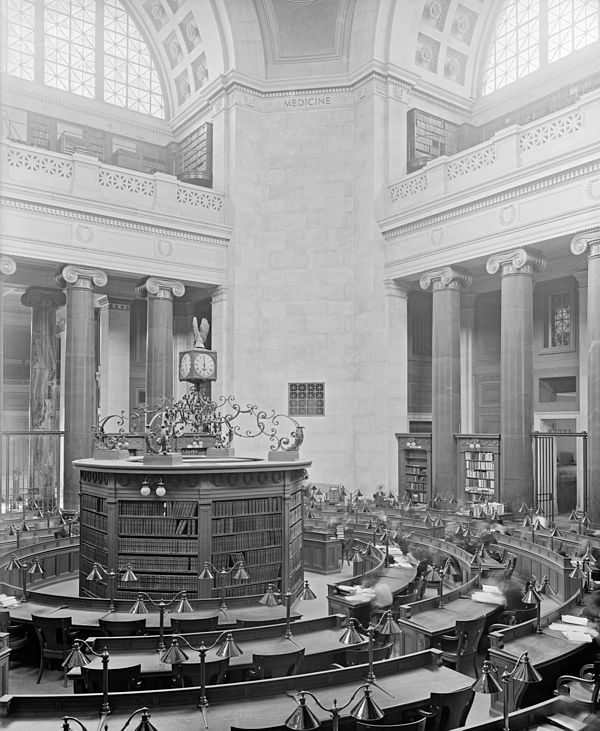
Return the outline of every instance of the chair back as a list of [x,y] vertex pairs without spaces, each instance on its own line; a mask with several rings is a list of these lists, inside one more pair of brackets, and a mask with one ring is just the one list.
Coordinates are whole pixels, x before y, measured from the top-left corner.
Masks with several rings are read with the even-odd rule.
[[374,731],[383,729],[389,731],[424,731],[427,718],[424,717],[403,723],[388,725],[366,723],[359,721],[356,722],[356,731]]
[[305,652],[305,648],[299,648],[298,650],[287,653],[272,655],[267,655],[253,654],[253,665],[256,671],[258,678],[262,679],[289,676],[298,674]]
[[71,649],[73,638],[71,627],[72,623],[71,617],[56,618],[36,615],[32,615],[32,621],[39,644],[42,657],[52,659],[59,659],[64,658]]
[[282,624],[286,622],[286,617],[278,617],[280,618],[262,619],[236,619],[236,626],[240,628],[265,626],[273,624]]
[[5,633],[9,633],[10,613],[8,610],[2,610],[0,613],[0,632]]
[[536,618],[537,614],[537,610],[536,606],[532,606],[525,609],[514,609],[514,624],[519,624],[527,621]]
[[210,631],[216,630],[218,627],[219,615],[199,618],[189,618],[182,614],[170,616],[170,622],[173,633],[180,634],[192,633]]
[[515,569],[516,564],[517,560],[517,557],[510,553],[507,562],[505,570],[504,568],[503,577],[505,579],[510,579]]
[[[186,662],[173,667],[176,673],[177,685],[180,687],[195,687],[201,685],[201,662]],[[205,662],[205,685],[214,685],[222,683],[225,675],[229,667],[229,657],[215,660]]]
[[483,633],[486,619],[485,616],[472,620],[458,620],[456,623],[456,633],[457,641],[456,648],[454,652],[456,665],[456,671],[466,673],[469,668],[473,666],[476,676],[477,672],[476,659],[478,646]]
[[427,588],[427,581],[422,574],[419,580],[419,583],[417,587],[417,593],[416,600],[419,601],[424,598],[425,592]]
[[142,634],[146,628],[146,618],[137,618],[118,620],[104,618],[98,620],[100,628],[104,636],[133,636]]
[[[123,667],[115,668],[111,668],[109,663],[108,672],[108,692],[123,692],[135,690],[138,684],[141,671],[141,665],[139,664]],[[83,666],[81,669],[82,682],[86,693],[98,693],[103,692],[103,668],[91,668],[88,666]]]
[[430,698],[430,704],[435,713],[435,717],[432,719],[433,723],[428,727],[429,731],[447,731],[464,726],[473,702],[475,693],[470,687],[462,690],[446,693],[431,693]]
[[[366,664],[369,660],[369,653],[368,648],[361,647],[356,649],[350,648],[346,649],[346,665],[349,666]],[[384,660],[389,658],[391,654],[393,646],[393,643],[389,643],[381,646],[373,647],[373,660],[376,661]]]

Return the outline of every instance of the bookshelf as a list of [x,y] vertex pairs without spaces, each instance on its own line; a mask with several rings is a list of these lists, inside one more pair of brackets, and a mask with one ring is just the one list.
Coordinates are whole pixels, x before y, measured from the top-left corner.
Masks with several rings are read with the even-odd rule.
[[456,435],[459,463],[459,484],[463,486],[465,493],[465,499],[468,504],[499,501],[499,473],[500,435],[484,435],[471,434],[467,435]]
[[455,154],[458,150],[458,125],[418,109],[414,108],[407,111],[407,171],[412,172],[418,169],[431,160],[444,155],[449,156]]
[[213,123],[206,122],[182,139],[179,145],[178,164],[178,170],[177,177],[183,181],[212,188],[212,159],[213,137]]
[[[116,582],[115,599],[134,599],[141,590],[156,599],[185,589],[191,598],[219,598],[223,580],[226,598],[263,595],[272,582],[284,590],[298,588],[304,579],[303,550],[303,469],[265,462],[262,468],[250,461],[248,471],[241,471],[238,463],[234,474],[211,473],[208,465],[194,473],[185,465],[173,465],[159,469],[119,460],[111,467],[105,462],[91,459],[78,461],[87,467],[80,471],[81,514],[80,589],[82,595],[109,596],[106,581],[87,582],[86,578],[96,561],[109,569],[121,570],[130,563],[138,582]],[[231,573],[215,573],[214,580],[198,578],[206,560],[218,569],[229,568],[241,559],[250,577],[247,581],[236,581]],[[148,496],[141,496],[140,485],[146,479],[151,489]],[[159,479],[166,492],[160,497],[155,495]],[[127,473],[122,473],[114,468],[118,465],[128,465]]]
[[431,434],[424,434],[405,433],[397,434],[399,463],[398,495],[400,500],[403,496],[418,504],[428,504],[431,499]]

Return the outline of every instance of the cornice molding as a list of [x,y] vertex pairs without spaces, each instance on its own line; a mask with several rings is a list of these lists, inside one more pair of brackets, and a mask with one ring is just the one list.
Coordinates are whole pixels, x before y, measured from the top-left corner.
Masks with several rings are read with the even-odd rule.
[[384,230],[385,223],[379,224],[384,240],[391,240],[411,232],[424,229],[458,217],[498,205],[525,195],[554,187],[572,180],[600,172],[600,159],[580,165],[507,189],[443,211],[422,217],[410,222]]
[[227,248],[229,240],[222,238],[200,234],[185,230],[150,224],[99,214],[93,214],[81,211],[7,197],[0,197],[0,207],[11,208],[63,218],[68,218],[79,221],[110,227],[130,230],[158,236],[166,236],[174,238],[198,242],[220,248]]

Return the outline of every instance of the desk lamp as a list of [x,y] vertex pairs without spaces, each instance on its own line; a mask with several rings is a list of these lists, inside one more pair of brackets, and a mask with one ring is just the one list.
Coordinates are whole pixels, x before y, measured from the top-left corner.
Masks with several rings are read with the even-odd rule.
[[188,613],[194,611],[187,598],[187,593],[184,591],[180,591],[170,598],[166,600],[163,598],[157,602],[144,592],[139,592],[137,599],[129,611],[132,614],[148,614],[148,609],[143,599],[159,610],[159,639],[157,651],[164,651],[165,647],[164,642],[164,616],[168,608],[176,601],[178,601],[176,608],[172,611],[175,613]]
[[297,731],[307,731],[319,728],[321,724],[319,720],[311,711],[306,704],[306,696],[310,696],[321,709],[331,714],[332,718],[332,731],[338,731],[340,712],[350,705],[360,690],[364,690],[364,694],[355,707],[350,710],[350,716],[360,721],[380,721],[385,715],[372,698],[368,683],[357,688],[347,703],[341,706],[336,705],[338,700],[334,699],[332,708],[328,708],[321,704],[317,697],[309,691],[299,691],[299,698],[292,698],[297,702],[298,706],[294,712],[287,718],[284,724],[287,728]]
[[[133,731],[159,731],[150,721],[150,715],[148,707],[143,707],[136,710],[131,714],[122,728],[121,731],[125,731],[134,716],[141,712],[141,721],[135,728]],[[76,722],[83,731],[88,731],[80,720],[74,717],[64,716],[62,731],[70,731],[71,728],[68,722],[72,721]]]
[[437,584],[438,588],[438,607],[443,609],[443,584],[444,572],[440,572],[437,566],[429,566],[427,570],[424,575],[424,579],[429,583],[429,582]]
[[535,585],[535,581],[528,581],[526,587],[525,592],[522,598],[522,603],[528,605],[536,605],[536,627],[535,629],[536,633],[542,633],[541,620],[541,604],[542,598],[536,589]]
[[502,674],[500,684],[492,674],[497,672],[493,664],[487,660],[483,662],[482,673],[478,680],[471,686],[474,692],[485,694],[503,694],[503,731],[510,731],[508,704],[508,683],[511,681],[518,681],[526,684],[540,682],[542,681],[542,677],[528,659],[528,653],[524,652],[519,657],[512,671],[509,672],[505,669]]
[[282,602],[276,600],[283,596],[286,606],[286,624],[283,635],[285,639],[292,639],[291,622],[291,607],[293,600],[298,593],[301,601],[309,601],[317,598],[316,594],[311,589],[307,580],[293,592],[288,589],[283,595],[276,591],[276,586],[269,584],[267,593],[258,602],[270,606],[274,606],[271,602],[275,601],[275,605]]
[[397,623],[393,618],[391,610],[387,610],[376,625],[371,624],[366,628],[355,618],[349,618],[347,628],[339,639],[342,644],[358,644],[364,642],[364,634],[368,639],[368,671],[365,681],[373,684],[376,678],[373,667],[373,658],[374,638],[377,631],[381,634],[392,636],[403,633]]
[[580,562],[578,560],[575,567],[569,575],[569,578],[573,578],[578,580],[580,585],[580,595],[578,600],[578,604],[583,604],[585,592],[585,588],[587,580],[587,575],[581,568]]
[[[195,647],[189,643],[187,639],[181,635],[173,635],[170,648],[160,657],[161,662],[172,664],[179,664],[186,661],[188,658],[187,654],[179,647],[178,641],[181,640],[191,649],[199,653],[201,666],[200,675],[200,694],[197,706],[201,711],[206,729],[208,725],[206,714],[206,709],[208,706],[208,700],[206,694],[206,675],[205,671],[206,663],[206,653],[218,645],[220,645],[215,654],[221,658],[228,658],[237,657],[244,652],[235,641],[229,630],[221,633],[211,645],[205,646],[203,640],[199,647]],[[225,635],[225,641],[221,640]]]
[[[89,574],[85,577],[86,581],[97,581],[108,580],[109,596],[109,611],[115,611],[115,597],[116,581],[119,573],[113,569],[108,569],[98,562],[94,562],[92,569]],[[123,569],[119,570],[124,572],[121,577],[121,582],[137,582],[137,578],[132,569],[130,563]]]
[[250,579],[249,575],[245,569],[243,560],[238,560],[231,567],[227,569],[223,567],[219,570],[210,562],[205,561],[203,569],[197,578],[202,579],[208,579],[213,580],[213,573],[219,575],[220,579],[221,596],[220,611],[225,612],[227,608],[225,598],[226,594],[225,577],[232,573],[232,578],[240,581]]
[[77,667],[82,667],[87,665],[91,662],[85,653],[81,648],[83,647],[94,655],[101,658],[102,664],[102,701],[100,711],[100,715],[107,715],[111,713],[108,695],[108,667],[110,656],[106,648],[100,653],[96,652],[85,640],[75,640],[72,648],[62,665],[68,670]]

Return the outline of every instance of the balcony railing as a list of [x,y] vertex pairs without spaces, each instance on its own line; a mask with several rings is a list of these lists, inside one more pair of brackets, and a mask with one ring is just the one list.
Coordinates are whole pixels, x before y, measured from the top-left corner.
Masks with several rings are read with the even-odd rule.
[[63,481],[63,455],[64,431],[17,431],[2,433],[1,448],[0,495],[0,514],[26,509],[31,510],[39,510],[45,513],[53,510],[56,505],[60,505]]
[[9,195],[11,184],[18,186],[28,185],[38,193],[61,194],[83,200],[93,201],[96,206],[104,204],[151,212],[171,218],[175,216],[214,223],[223,223],[223,194],[197,185],[182,183],[176,177],[163,173],[147,174],[103,163],[96,158],[80,153],[66,154],[37,148],[5,139],[0,141],[0,163],[4,172],[3,179],[4,193]]
[[440,157],[428,163],[425,167],[388,186],[386,213],[390,220],[397,216],[413,218],[422,215],[424,209],[435,209],[441,205],[447,207],[457,195],[464,201],[469,194],[478,197],[518,178],[521,182],[529,176],[536,178],[589,159],[592,151],[597,150],[600,125],[600,91],[596,90],[582,97],[576,104],[524,126],[511,126],[494,135],[490,140],[450,157]]

